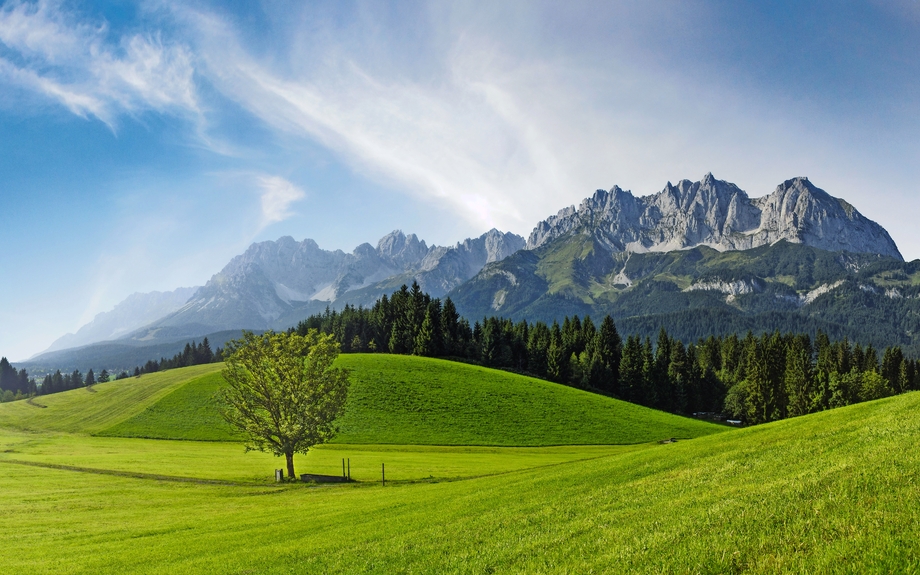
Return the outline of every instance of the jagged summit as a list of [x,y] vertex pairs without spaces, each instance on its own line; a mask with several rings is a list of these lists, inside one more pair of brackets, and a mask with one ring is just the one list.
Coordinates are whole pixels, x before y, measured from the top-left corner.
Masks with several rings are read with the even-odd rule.
[[537,225],[528,238],[526,249],[533,249],[575,230],[594,235],[599,242],[616,252],[661,252],[685,249],[703,245],[722,251],[748,249],[785,240],[827,250],[877,254],[903,259],[894,242],[882,227],[863,216],[847,202],[831,196],[802,176],[781,183],[771,195],[753,199],[732,183],[716,179],[710,172],[699,181],[682,180],[675,185],[669,182],[660,193],[639,198],[615,185],[610,191],[599,190],[577,208],[571,205]]
[[479,237],[465,240],[453,247],[429,246],[415,235],[395,230],[379,240],[376,248],[368,243],[360,244],[350,253],[323,250],[311,238],[299,242],[288,236],[253,244],[242,254],[235,257],[180,309],[146,327],[141,335],[145,337],[159,329],[189,326],[202,333],[238,328],[260,329],[291,326],[298,319],[331,304],[372,304],[380,295],[390,292],[401,284],[416,281],[430,294],[440,296],[475,275],[488,263],[500,260],[524,247],[525,241],[519,236],[493,229]]

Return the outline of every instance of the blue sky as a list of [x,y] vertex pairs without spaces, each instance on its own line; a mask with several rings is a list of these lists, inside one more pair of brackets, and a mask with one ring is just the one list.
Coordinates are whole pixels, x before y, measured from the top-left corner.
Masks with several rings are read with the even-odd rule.
[[623,1],[619,2],[171,2],[49,2],[0,2],[0,268],[0,354],[21,361],[133,293],[202,284],[252,242],[288,235],[347,251],[399,227],[435,244],[450,244],[494,227],[526,235],[536,222],[600,189],[619,185],[641,196],[658,192],[668,180],[698,179],[709,171],[754,195],[765,195],[785,179],[803,175],[887,228],[908,260],[920,257],[917,184],[920,176],[920,1],[838,2]]

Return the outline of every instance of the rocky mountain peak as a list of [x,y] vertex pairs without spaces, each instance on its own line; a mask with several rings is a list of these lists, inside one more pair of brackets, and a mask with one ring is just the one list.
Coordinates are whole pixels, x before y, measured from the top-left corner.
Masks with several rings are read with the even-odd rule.
[[752,200],[745,192],[732,183],[716,179],[710,172],[699,181],[681,180],[675,185],[670,182],[657,194],[638,198],[616,186],[608,192],[599,190],[577,208],[571,205],[537,225],[528,238],[526,249],[535,249],[577,229],[591,234],[603,245],[613,252],[660,252],[684,249],[705,245],[720,250],[740,250],[771,244],[782,239],[832,251],[846,251],[884,255],[902,259],[899,251],[884,229],[864,217],[845,201],[832,197],[805,178],[794,178],[783,183],[770,195]]
[[420,241],[415,234],[406,235],[400,230],[395,230],[379,240],[377,250],[378,254],[382,257],[390,260],[399,265],[405,265],[420,261],[427,253],[429,249],[424,241]]
[[510,232],[502,232],[493,228],[477,239],[482,241],[485,258],[485,263],[490,263],[501,260],[519,250],[524,248],[525,242],[523,238]]

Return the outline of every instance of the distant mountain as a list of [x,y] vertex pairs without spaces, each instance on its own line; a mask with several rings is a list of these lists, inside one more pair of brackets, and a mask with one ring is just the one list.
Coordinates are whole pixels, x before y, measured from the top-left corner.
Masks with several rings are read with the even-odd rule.
[[170,359],[177,354],[182,352],[186,344],[194,341],[200,343],[204,337],[208,338],[212,351],[224,347],[229,340],[242,338],[242,330],[229,330],[192,338],[172,338],[166,337],[148,340],[135,340],[125,339],[114,341],[103,341],[80,347],[43,353],[24,362],[16,362],[16,369],[26,369],[29,375],[40,379],[58,369],[67,374],[77,369],[85,374],[89,369],[93,369],[97,376],[104,368],[113,374],[123,371],[132,372],[135,367],[143,366],[149,360]]
[[528,240],[527,249],[484,267],[478,274],[449,293],[461,314],[473,319],[491,315],[522,319],[551,321],[569,315],[613,316],[624,331],[653,336],[662,325],[681,339],[692,340],[703,335],[778,329],[813,333],[818,329],[866,343],[911,345],[920,350],[920,262],[905,263],[887,232],[842,200],[834,198],[802,177],[782,183],[773,194],[752,200],[741,189],[708,175],[699,182],[681,181],[652,196],[638,198],[616,187],[585,200],[578,209],[568,208],[536,226]]
[[666,252],[704,245],[719,250],[745,250],[785,240],[826,250],[876,254],[901,259],[901,254],[884,228],[863,216],[845,201],[831,196],[804,178],[795,178],[781,183],[772,194],[752,200],[734,184],[715,179],[710,172],[699,182],[681,181],[675,186],[669,183],[659,194],[638,198],[616,186],[609,191],[599,190],[577,208],[569,207],[537,225],[528,239],[527,248],[534,249],[568,234],[575,233],[591,235],[609,252]]
[[155,346],[230,330],[285,329],[328,306],[371,305],[380,297],[414,281],[434,297],[451,296],[461,314],[472,320],[490,315],[551,321],[569,315],[612,315],[624,331],[653,335],[662,325],[686,341],[704,335],[752,330],[825,331],[836,337],[920,348],[920,262],[906,263],[888,233],[845,201],[828,194],[803,177],[786,180],[767,196],[753,199],[736,186],[707,174],[698,182],[683,180],[653,195],[638,198],[614,185],[536,224],[528,239],[494,230],[449,247],[429,246],[414,235],[394,230],[375,245],[361,244],[351,253],[323,250],[312,240],[297,241],[289,237],[254,244],[230,262],[181,306],[150,320],[120,340],[126,346]]
[[134,293],[118,304],[110,311],[97,314],[91,322],[83,326],[74,334],[69,333],[55,340],[50,347],[38,355],[60,350],[84,346],[98,342],[118,339],[181,308],[199,287],[187,287],[165,292]]
[[330,305],[340,307],[346,303],[371,305],[376,299],[405,283],[416,281],[429,293],[440,296],[473,276],[486,264],[503,259],[526,245],[522,237],[492,229],[478,238],[470,239],[451,247],[428,246],[414,235],[395,231],[379,240],[376,248],[367,243],[360,245],[351,253],[323,250],[312,240],[297,241],[289,237],[254,244],[241,255],[234,258],[181,308],[132,334],[131,339],[159,339],[162,335],[190,337],[227,329],[283,329]]

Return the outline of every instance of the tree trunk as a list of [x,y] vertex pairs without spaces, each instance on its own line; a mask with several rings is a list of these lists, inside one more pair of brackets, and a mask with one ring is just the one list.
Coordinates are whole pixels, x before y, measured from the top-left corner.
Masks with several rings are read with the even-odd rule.
[[293,452],[287,452],[285,454],[287,466],[287,471],[289,479],[295,479],[295,474],[293,460],[293,456],[294,456]]

